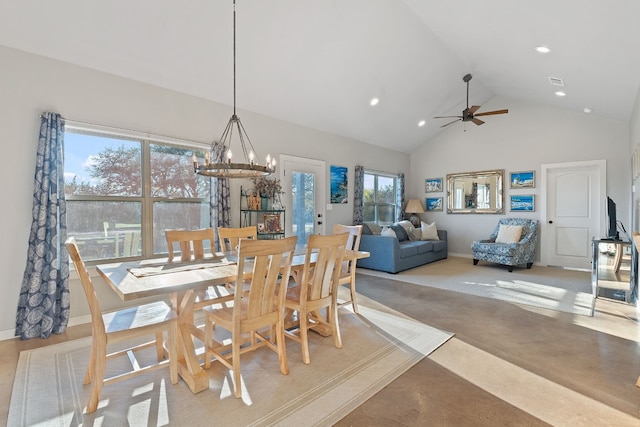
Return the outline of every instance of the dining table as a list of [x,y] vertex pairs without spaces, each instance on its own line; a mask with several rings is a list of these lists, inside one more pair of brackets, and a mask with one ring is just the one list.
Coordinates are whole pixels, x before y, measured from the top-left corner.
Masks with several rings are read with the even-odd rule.
[[[168,297],[173,308],[177,312],[179,325],[177,347],[179,376],[184,380],[194,394],[209,388],[208,374],[202,368],[194,341],[194,336],[201,337],[202,332],[195,324],[194,302],[197,294],[202,293],[209,287],[223,286],[236,280],[237,276],[237,252],[219,252],[203,259],[186,262],[171,262],[165,258],[157,258],[101,264],[96,265],[96,270],[121,300],[126,302],[149,297]],[[294,254],[291,267],[291,275],[294,280],[298,279],[304,267],[306,254],[304,249],[298,249]],[[348,250],[345,254],[345,261],[369,257],[369,252]],[[246,271],[245,278],[250,277],[250,272]],[[313,255],[310,262],[314,262]]]

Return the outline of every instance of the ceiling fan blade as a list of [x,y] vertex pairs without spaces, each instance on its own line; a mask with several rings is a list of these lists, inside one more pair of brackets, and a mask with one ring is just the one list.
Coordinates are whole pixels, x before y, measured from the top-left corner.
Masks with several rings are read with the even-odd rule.
[[480,125],[481,125],[486,122],[476,118],[474,118],[470,120],[472,121],[472,122],[479,126]]
[[457,119],[444,125],[440,126],[441,128],[446,127],[461,120],[462,119]]
[[434,119],[445,118],[456,118],[460,119],[463,117],[461,116],[435,116]]
[[478,116],[495,115],[500,114],[504,114],[508,113],[508,109],[501,109],[503,110],[498,110],[486,112],[479,113],[475,114],[476,118]]
[[477,105],[472,105],[474,106],[470,107],[468,113],[471,114],[475,113],[475,111],[476,111],[481,107]]

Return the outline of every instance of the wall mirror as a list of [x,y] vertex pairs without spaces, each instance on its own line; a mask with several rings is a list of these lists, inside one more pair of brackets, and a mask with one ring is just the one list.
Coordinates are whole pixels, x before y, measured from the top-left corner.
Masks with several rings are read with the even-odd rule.
[[499,170],[494,170],[474,172],[447,174],[448,200],[447,213],[477,213],[502,214],[504,203],[503,187],[504,179],[504,169]]

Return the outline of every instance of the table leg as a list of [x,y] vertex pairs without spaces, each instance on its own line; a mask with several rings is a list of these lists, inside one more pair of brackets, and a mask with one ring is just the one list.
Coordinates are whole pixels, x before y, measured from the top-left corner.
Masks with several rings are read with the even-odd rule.
[[201,368],[194,344],[192,334],[196,328],[194,324],[194,309],[195,295],[192,289],[182,294],[173,294],[171,300],[178,313],[178,368],[180,377],[185,381],[193,393],[198,393],[209,388],[209,381],[208,374]]

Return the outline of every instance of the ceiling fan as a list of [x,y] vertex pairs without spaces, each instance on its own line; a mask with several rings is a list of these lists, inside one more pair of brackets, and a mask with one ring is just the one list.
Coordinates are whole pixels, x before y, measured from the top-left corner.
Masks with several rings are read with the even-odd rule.
[[445,124],[440,127],[445,127],[450,125],[458,121],[466,122],[471,121],[477,125],[481,125],[485,122],[476,117],[482,116],[502,114],[508,113],[508,109],[504,109],[491,111],[487,112],[477,113],[475,112],[481,107],[477,105],[469,106],[469,82],[472,78],[472,74],[467,74],[463,77],[463,81],[467,84],[467,107],[462,111],[462,115],[458,116],[438,116],[434,117],[435,119],[444,118],[456,118],[456,120]]

